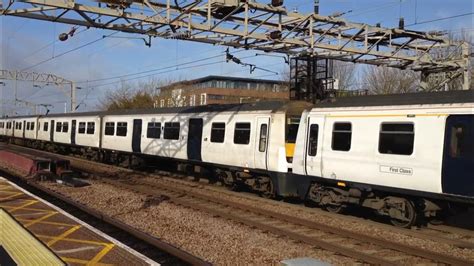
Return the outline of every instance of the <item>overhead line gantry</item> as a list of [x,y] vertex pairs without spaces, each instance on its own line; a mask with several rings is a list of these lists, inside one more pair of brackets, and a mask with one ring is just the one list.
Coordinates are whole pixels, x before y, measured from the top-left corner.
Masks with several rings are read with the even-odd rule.
[[100,0],[96,1],[80,0],[3,0],[3,4],[0,8],[0,14],[116,31],[139,34],[170,39],[178,39],[232,47],[259,50],[266,52],[280,53],[292,56],[307,56],[418,71],[422,71],[422,77],[427,78],[431,73],[450,72],[449,79],[463,77],[463,89],[468,89],[470,84],[469,65],[469,43],[450,40],[440,32],[423,32],[398,28],[387,28],[360,23],[349,22],[337,14],[326,16],[315,14],[304,14],[289,11],[283,7],[283,0],[273,0],[270,5],[248,0],[185,0],[180,3],[176,0]]

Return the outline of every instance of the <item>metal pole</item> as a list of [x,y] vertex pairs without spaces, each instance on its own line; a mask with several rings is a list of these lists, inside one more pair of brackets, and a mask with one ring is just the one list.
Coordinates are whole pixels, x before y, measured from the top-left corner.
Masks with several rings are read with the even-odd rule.
[[71,93],[70,106],[71,104],[70,108],[71,112],[75,112],[76,104],[76,89],[75,82],[71,82]]
[[471,69],[473,66],[471,65],[470,58],[470,46],[468,42],[464,42],[462,48],[462,52],[463,60],[464,58],[466,60],[466,64],[464,68],[463,69],[463,79],[464,77],[463,84],[463,90],[468,90],[470,89],[470,85],[472,81],[471,78]]
[[320,0],[314,0],[314,12],[315,14],[319,14],[319,4]]

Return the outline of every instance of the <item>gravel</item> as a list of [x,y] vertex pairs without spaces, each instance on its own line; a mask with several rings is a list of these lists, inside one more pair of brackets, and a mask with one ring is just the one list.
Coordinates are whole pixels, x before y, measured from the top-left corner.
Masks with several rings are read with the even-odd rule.
[[[417,247],[421,247],[428,250],[474,261],[474,250],[459,248],[451,245],[431,240],[417,238],[401,233],[392,232],[383,227],[375,226],[371,226],[368,223],[349,219],[338,219],[326,212],[316,209],[312,209],[282,202],[260,198],[253,195],[248,195],[244,193],[237,193],[225,190],[219,187],[205,185],[195,183],[190,186],[194,186],[195,190],[203,192],[204,188],[206,194],[214,193],[220,197],[226,199],[236,201],[240,203],[262,208],[263,207],[268,210],[318,222],[321,222],[328,225],[345,229],[385,239],[389,239],[404,244],[408,244]],[[189,182],[178,180],[170,180],[173,182],[177,182],[181,184],[185,184]],[[156,182],[157,178],[148,177],[147,180]],[[464,240],[474,241],[474,238]],[[457,236],[459,240],[463,236]]]
[[283,260],[300,257],[310,257],[338,265],[347,265],[357,263],[353,259],[337,255],[331,252],[317,249],[303,243],[297,243],[289,239],[268,233],[224,219],[166,202],[166,198],[151,199],[141,195],[104,184],[93,182],[92,186],[80,188],[73,188],[51,183],[44,183],[47,187],[75,199],[79,202],[104,212],[108,215],[118,219],[145,232],[149,233],[197,256],[204,258],[214,264],[221,265],[237,264],[274,265]]

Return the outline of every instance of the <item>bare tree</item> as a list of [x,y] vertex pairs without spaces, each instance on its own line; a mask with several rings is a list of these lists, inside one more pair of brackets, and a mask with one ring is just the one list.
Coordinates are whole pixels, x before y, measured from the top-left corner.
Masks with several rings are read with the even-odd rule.
[[355,73],[356,68],[356,64],[340,61],[333,61],[333,74],[334,78],[338,80],[338,89],[343,90],[351,90],[356,81]]
[[154,108],[155,98],[154,92],[150,91],[149,87],[145,87],[136,89],[129,83],[122,82],[116,89],[107,92],[104,98],[100,100],[100,109],[111,111],[109,110],[131,109],[144,108]]
[[[427,82],[426,91],[446,90],[461,90],[463,85],[464,78],[463,75],[455,75],[455,72],[442,72],[438,73],[431,74]],[[445,48],[433,50],[433,56],[436,58],[442,58],[461,59],[462,55],[462,46],[455,47],[451,46],[449,48]],[[470,47],[471,52],[470,61],[471,66],[474,62],[474,59],[472,55],[472,49],[474,48],[473,35],[467,31],[463,31],[456,35],[452,33],[448,34],[449,39],[459,42],[466,42]],[[473,74],[473,68],[471,67],[470,76],[472,81]],[[471,80],[470,89],[474,89],[472,82]]]
[[367,89],[372,94],[387,94],[402,93],[415,92],[419,85],[419,74],[412,71],[395,69],[383,66],[376,67],[372,66],[367,66],[364,72],[363,83],[361,89]]

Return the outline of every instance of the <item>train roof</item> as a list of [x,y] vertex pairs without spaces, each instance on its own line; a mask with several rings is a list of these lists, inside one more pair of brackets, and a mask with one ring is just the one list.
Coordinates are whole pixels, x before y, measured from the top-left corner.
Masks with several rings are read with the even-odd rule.
[[[274,101],[238,104],[215,104],[202,106],[188,107],[157,108],[151,109],[133,109],[110,111],[89,112],[57,114],[39,115],[41,117],[63,117],[74,116],[78,117],[89,116],[122,115],[153,114],[182,113],[224,112],[251,111],[265,111],[273,113],[280,111],[291,112],[293,109],[295,113],[303,111],[304,109],[319,108],[358,107],[385,106],[419,105],[436,104],[451,104],[474,103],[474,90],[460,90],[458,91],[428,92],[407,93],[403,94],[371,95],[347,97],[341,97],[329,102],[318,103],[314,105],[306,102],[298,101]],[[9,117],[3,119],[20,118],[29,118],[38,116],[20,116],[16,117]]]
[[348,97],[344,97],[338,98],[331,102],[317,103],[314,108],[324,108],[347,107],[362,107],[381,106],[414,105],[443,104],[470,103],[474,103],[474,90],[461,90],[457,91],[427,92],[422,92],[398,94],[376,95],[372,95]]
[[123,115],[154,114],[160,114],[179,113],[183,114],[190,113],[219,112],[234,112],[257,111],[266,111],[271,113],[282,112],[290,112],[297,109],[300,114],[305,109],[309,109],[315,105],[309,103],[300,101],[269,101],[267,102],[244,103],[240,104],[214,104],[202,106],[188,107],[157,108],[151,109],[132,109],[109,111],[88,112],[74,113],[51,114],[47,115],[26,116],[10,117],[5,119],[9,119],[16,118],[14,119],[37,117],[68,117],[73,116],[77,117],[92,116]]

